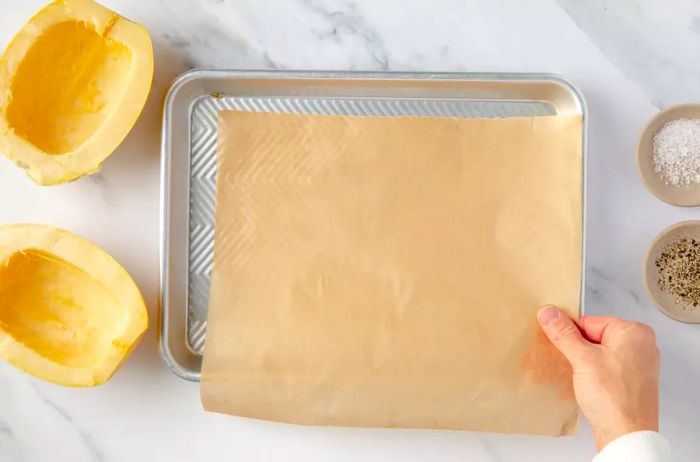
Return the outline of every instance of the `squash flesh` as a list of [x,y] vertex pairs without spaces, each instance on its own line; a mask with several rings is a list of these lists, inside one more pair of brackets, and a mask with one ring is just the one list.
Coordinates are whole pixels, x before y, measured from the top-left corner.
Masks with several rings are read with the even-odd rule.
[[11,92],[13,96],[6,115],[9,124],[15,133],[49,155],[63,154],[74,150],[83,144],[102,124],[109,113],[117,107],[131,68],[131,52],[129,48],[103,35],[98,34],[90,23],[75,21],[63,21],[48,27],[35,41],[20,64],[12,81]]
[[145,104],[150,89],[153,73],[153,52],[150,37],[146,29],[91,0],[56,0],[41,10],[17,33],[0,58],[0,152],[25,171],[32,180],[41,185],[54,185],[74,180],[84,175],[99,171],[103,162],[118,146],[133,126]]
[[0,358],[33,375],[58,384],[72,386],[91,386],[103,383],[109,379],[130,354],[148,326],[148,313],[138,288],[126,271],[110,256],[100,248],[80,237],[60,229],[37,224],[0,225]]
[[47,359],[68,367],[92,367],[99,363],[124,325],[125,315],[114,292],[75,266],[56,257],[37,250],[30,249],[14,253],[0,269],[0,324],[4,330],[17,340]]

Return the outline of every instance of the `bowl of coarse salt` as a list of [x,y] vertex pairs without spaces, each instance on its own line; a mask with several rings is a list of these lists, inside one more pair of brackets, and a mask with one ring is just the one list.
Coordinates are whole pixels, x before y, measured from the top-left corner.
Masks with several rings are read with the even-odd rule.
[[640,176],[647,189],[658,198],[668,203],[679,206],[700,206],[700,104],[682,104],[667,108],[654,116],[642,130],[637,146],[637,162]]

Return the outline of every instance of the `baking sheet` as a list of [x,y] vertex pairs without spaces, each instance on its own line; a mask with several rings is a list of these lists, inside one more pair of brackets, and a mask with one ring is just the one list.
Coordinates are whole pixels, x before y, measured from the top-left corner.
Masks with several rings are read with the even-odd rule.
[[579,114],[584,116],[582,152],[585,176],[586,113],[584,100],[570,84],[558,76],[538,74],[317,72],[211,71],[194,70],[184,74],[174,82],[165,99],[162,150],[160,313],[159,343],[163,361],[174,373],[188,380],[199,380],[204,339],[206,332],[209,280],[212,261],[215,181],[216,121],[219,111],[230,109],[317,114],[382,115],[422,115],[468,117],[500,117],[565,114]]

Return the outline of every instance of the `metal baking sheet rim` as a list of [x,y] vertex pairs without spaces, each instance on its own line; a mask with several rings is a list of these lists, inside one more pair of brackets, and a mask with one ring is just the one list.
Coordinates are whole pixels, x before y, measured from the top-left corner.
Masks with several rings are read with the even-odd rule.
[[[492,81],[505,81],[522,82],[545,81],[559,84],[571,93],[580,106],[580,111],[583,118],[582,142],[582,235],[580,313],[585,313],[587,222],[587,174],[588,114],[586,101],[578,88],[565,78],[558,75],[545,73],[448,73],[412,72],[348,72],[326,71],[270,71],[206,70],[194,69],[181,74],[171,85],[164,99],[163,110],[163,125],[161,145],[160,233],[159,258],[158,343],[162,361],[174,374],[184,379],[195,382],[200,380],[200,371],[186,368],[176,359],[170,347],[170,337],[173,333],[168,328],[170,316],[177,315],[169,309],[170,270],[169,263],[170,226],[171,204],[169,198],[171,170],[170,156],[171,148],[170,140],[174,97],[184,84],[193,80],[210,78],[227,79],[323,79],[362,80],[369,79],[392,80],[419,80]],[[182,332],[182,343],[186,342],[186,333]],[[186,110],[192,111],[191,105]]]

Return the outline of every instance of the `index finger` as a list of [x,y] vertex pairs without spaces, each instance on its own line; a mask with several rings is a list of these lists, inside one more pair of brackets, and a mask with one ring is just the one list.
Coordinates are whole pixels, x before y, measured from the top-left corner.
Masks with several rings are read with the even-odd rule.
[[575,320],[575,321],[582,333],[589,341],[600,344],[605,342],[603,342],[605,331],[609,325],[617,319],[613,317],[591,316],[582,316]]

